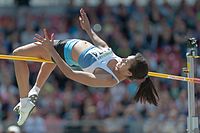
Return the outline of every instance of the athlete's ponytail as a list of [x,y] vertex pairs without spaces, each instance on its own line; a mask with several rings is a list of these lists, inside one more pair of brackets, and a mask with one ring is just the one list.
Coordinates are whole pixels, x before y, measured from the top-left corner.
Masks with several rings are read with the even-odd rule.
[[155,87],[151,79],[149,78],[151,77],[147,77],[139,86],[138,90],[134,98],[134,99],[136,102],[140,101],[142,103],[149,102],[147,103],[153,104],[157,106],[158,105],[158,101],[159,97]]
[[139,86],[138,90],[134,98],[134,99],[136,102],[140,101],[141,103],[145,103],[147,102],[151,104],[158,105],[158,101],[159,97],[156,89],[152,81],[148,75],[148,65],[144,57],[139,53],[137,53],[135,57],[134,61],[129,70],[131,73],[132,71],[132,76],[130,77],[129,78],[133,80],[134,79],[142,81]]

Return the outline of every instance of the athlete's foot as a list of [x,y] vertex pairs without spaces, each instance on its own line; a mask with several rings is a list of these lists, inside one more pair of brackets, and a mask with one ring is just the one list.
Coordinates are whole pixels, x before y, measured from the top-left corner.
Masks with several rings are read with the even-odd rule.
[[19,126],[23,125],[24,123],[25,122],[32,111],[34,109],[35,105],[31,100],[30,98],[28,101],[27,99],[27,102],[23,105],[22,106],[20,102],[19,106],[19,110],[18,108],[19,116],[17,123]]
[[37,94],[33,94],[29,96],[30,99],[32,103],[36,104],[38,97],[38,95]]
[[[31,102],[35,104],[36,104],[38,97],[38,95],[36,94],[31,95],[29,97]],[[19,110],[21,103],[20,105],[20,101],[13,109],[13,111],[14,111],[18,114],[19,114]]]

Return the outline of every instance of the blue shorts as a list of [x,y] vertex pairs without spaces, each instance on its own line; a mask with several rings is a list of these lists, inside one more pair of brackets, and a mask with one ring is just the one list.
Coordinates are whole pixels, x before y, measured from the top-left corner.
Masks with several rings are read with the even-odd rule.
[[81,40],[77,39],[69,39],[66,43],[64,47],[64,56],[66,63],[70,66],[79,66],[79,64],[77,62],[73,61],[72,56],[72,49],[75,44],[79,41]]

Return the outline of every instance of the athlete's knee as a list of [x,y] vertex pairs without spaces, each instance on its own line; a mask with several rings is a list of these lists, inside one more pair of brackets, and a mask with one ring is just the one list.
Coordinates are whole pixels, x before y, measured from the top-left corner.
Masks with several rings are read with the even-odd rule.
[[14,54],[12,55],[22,55],[24,50],[20,47],[15,49],[14,49],[12,53]]

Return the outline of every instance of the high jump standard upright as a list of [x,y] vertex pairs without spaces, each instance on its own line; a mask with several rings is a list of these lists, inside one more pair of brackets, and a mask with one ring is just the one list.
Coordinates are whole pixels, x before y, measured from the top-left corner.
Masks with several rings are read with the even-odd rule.
[[[195,84],[191,82],[188,82],[188,109],[187,126],[187,132],[190,133],[199,133],[198,120],[198,116],[196,116],[195,111]],[[195,62],[195,57],[197,57],[197,49],[198,45],[197,44],[197,40],[194,38],[189,38],[187,44],[187,55],[186,53],[187,61],[187,72],[189,78],[194,78],[195,74],[196,67]]]

